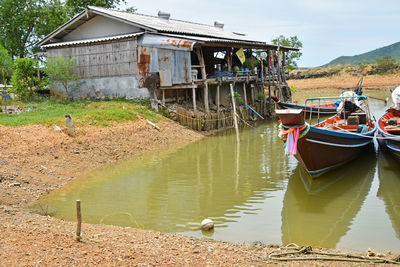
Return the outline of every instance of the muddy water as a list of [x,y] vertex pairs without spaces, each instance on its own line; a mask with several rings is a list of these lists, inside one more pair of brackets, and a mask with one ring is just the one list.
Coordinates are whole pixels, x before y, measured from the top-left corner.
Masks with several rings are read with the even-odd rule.
[[[210,236],[215,239],[237,242],[257,242],[283,244],[289,243],[364,251],[369,248],[380,251],[390,250],[400,252],[400,195],[398,191],[400,184],[400,165],[387,154],[377,154],[373,149],[356,160],[315,180],[311,179],[294,158],[284,155],[282,143],[277,136],[278,130],[277,123],[273,121],[241,131],[240,144],[236,143],[234,132],[210,137],[199,142],[154,153],[102,168],[74,182],[42,199],[42,203],[47,204],[56,217],[68,220],[75,220],[75,199],[81,199],[83,218],[86,223],[109,224],[168,232],[176,232],[199,237]],[[199,228],[203,218],[211,218],[217,224],[214,232],[202,232]],[[383,101],[371,101],[371,108],[377,118],[386,109]],[[387,94],[368,92],[372,96],[385,98]]]

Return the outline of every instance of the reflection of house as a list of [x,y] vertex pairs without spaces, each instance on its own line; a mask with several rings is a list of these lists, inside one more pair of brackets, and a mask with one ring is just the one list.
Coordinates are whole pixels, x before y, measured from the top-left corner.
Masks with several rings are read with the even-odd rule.
[[[284,98],[289,97],[290,93],[286,86],[284,71],[285,52],[292,48],[272,45],[253,39],[241,34],[233,33],[223,29],[224,25],[216,21],[213,26],[171,19],[169,13],[159,12],[158,17],[135,14],[95,7],[89,7],[43,39],[39,44],[46,49],[48,56],[58,55],[76,59],[77,67],[76,72],[80,77],[80,90],[75,92],[75,97],[104,98],[102,97],[153,98],[163,102],[188,100],[194,110],[201,109],[207,114],[212,109],[219,110],[220,105],[228,105],[229,83],[235,82],[236,87],[245,102],[254,105],[261,92],[265,97],[264,85],[269,85],[273,92]],[[237,77],[232,77],[232,71],[238,67],[243,67],[236,54],[240,47],[244,49],[245,55],[254,59],[254,53],[264,51],[268,58],[264,63],[267,70],[251,75],[245,72],[237,72]],[[225,67],[227,71],[221,71]]]

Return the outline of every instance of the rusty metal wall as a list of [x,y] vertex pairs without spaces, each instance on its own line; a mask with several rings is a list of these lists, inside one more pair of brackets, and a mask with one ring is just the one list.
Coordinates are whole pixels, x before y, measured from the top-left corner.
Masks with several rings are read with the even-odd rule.
[[138,63],[139,73],[143,82],[140,83],[144,86],[144,82],[147,72],[159,72],[160,76],[160,86],[169,86],[181,84],[187,84],[192,82],[191,71],[191,64],[190,51],[183,51],[150,47],[138,47],[138,54],[139,52]]
[[195,42],[179,38],[173,38],[166,36],[162,36],[151,34],[145,34],[138,39],[138,63],[141,80],[144,80],[148,72],[159,72],[160,76],[160,86],[169,86],[183,84],[187,84],[192,82],[191,69],[191,59],[190,52],[192,49]]

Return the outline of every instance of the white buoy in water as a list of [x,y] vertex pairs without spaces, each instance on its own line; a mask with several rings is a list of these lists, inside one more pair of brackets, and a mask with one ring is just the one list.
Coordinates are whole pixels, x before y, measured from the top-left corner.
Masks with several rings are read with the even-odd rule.
[[210,230],[214,228],[214,222],[210,219],[206,218],[208,219],[204,219],[201,223],[201,229],[205,231],[206,231]]

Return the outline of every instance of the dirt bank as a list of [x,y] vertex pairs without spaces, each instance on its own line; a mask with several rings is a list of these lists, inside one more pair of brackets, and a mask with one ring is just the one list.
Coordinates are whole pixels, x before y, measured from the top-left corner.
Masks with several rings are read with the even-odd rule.
[[[327,78],[307,79],[293,80],[289,80],[288,83],[290,86],[294,86],[296,90],[300,91],[303,90],[313,90],[336,89],[340,90],[344,88],[355,87],[359,81],[360,77],[348,75],[342,75],[338,76],[334,76]],[[394,87],[398,86],[400,83],[400,75],[390,74],[386,75],[372,75],[364,77],[363,86],[364,90],[387,90]]]
[[[203,266],[207,265],[226,266],[256,266],[271,263],[267,258],[271,253],[284,251],[272,246],[244,244],[233,244],[208,240],[203,240],[171,234],[166,234],[150,231],[102,225],[83,225],[83,242],[74,241],[76,224],[30,213],[22,207],[47,193],[64,185],[84,173],[104,164],[137,155],[152,150],[194,141],[204,136],[169,121],[160,122],[160,132],[143,121],[135,123],[116,124],[108,128],[89,126],[78,128],[75,137],[71,137],[53,127],[34,125],[14,128],[0,127],[0,266],[141,266],[154,265]],[[311,262],[315,265],[327,265],[326,261]],[[331,265],[342,266],[340,262],[327,262]],[[292,265],[302,266],[305,262],[297,262]],[[350,263],[357,266],[361,263]]]

